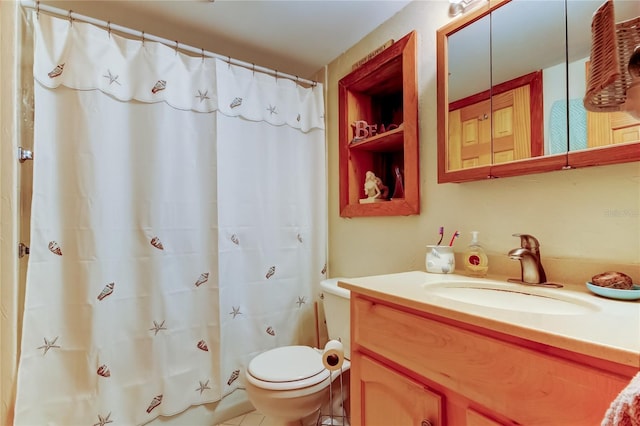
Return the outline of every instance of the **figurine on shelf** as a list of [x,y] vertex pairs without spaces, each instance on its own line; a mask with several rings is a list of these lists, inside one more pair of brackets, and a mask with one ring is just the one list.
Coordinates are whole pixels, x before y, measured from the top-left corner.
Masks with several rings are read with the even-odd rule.
[[388,187],[383,184],[380,178],[379,178],[371,171],[367,171],[365,175],[364,190],[365,196],[368,198],[360,199],[360,204],[381,202],[387,199],[389,190]]
[[405,195],[404,196],[404,191],[402,179],[402,175],[399,167],[398,166],[394,166],[395,178],[395,185],[394,192],[392,196],[392,199],[404,199]]

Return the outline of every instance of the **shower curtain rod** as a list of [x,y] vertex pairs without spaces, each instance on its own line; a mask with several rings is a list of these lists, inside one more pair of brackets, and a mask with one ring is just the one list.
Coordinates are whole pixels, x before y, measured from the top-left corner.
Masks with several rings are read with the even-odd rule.
[[91,17],[75,13],[71,10],[66,10],[43,4],[38,1],[30,0],[21,0],[21,6],[36,10],[37,13],[41,12],[45,12],[67,18],[71,21],[76,20],[92,24],[109,30],[110,31],[115,31],[135,37],[141,38],[143,41],[148,40],[158,42],[170,47],[199,55],[223,60],[231,64],[272,75],[278,78],[282,77],[300,83],[304,83],[314,87],[317,82],[268,68],[249,63],[194,47],[174,41],[135,30]]

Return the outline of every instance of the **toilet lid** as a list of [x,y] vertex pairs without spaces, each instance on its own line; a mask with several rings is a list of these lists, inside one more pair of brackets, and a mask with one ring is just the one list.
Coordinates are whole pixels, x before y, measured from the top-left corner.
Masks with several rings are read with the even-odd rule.
[[[289,382],[298,381],[318,376],[318,382],[328,377],[328,372],[323,366],[320,353],[312,348],[307,346],[287,346],[269,350],[253,358],[248,367],[249,373],[254,377],[262,381],[271,382]],[[319,374],[324,372],[327,374]]]

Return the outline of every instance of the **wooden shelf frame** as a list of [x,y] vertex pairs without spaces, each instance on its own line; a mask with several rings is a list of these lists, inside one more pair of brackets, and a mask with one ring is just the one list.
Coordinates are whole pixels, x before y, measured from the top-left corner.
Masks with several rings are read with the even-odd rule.
[[[413,31],[344,77],[339,82],[339,166],[340,216],[347,217],[413,215],[420,213],[417,71],[416,61],[417,43],[417,33]],[[359,199],[364,197],[363,187],[365,171],[373,170],[389,188],[392,196],[395,182],[392,171],[395,166],[400,167],[403,173],[404,198],[377,203],[360,204]],[[352,124],[358,120],[364,120],[371,124],[398,124],[398,128],[352,143],[353,135]],[[380,109],[396,101],[402,106],[396,118],[401,119],[400,123],[379,122],[381,114]]]

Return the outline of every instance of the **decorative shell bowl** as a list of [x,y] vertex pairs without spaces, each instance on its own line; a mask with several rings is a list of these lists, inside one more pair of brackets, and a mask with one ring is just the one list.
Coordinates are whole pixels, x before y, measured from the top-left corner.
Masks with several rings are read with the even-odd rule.
[[616,289],[599,286],[595,285],[590,282],[586,282],[586,285],[589,290],[595,294],[601,296],[608,298],[622,300],[636,300],[640,299],[640,285],[633,285],[632,289],[625,290],[621,289]]

